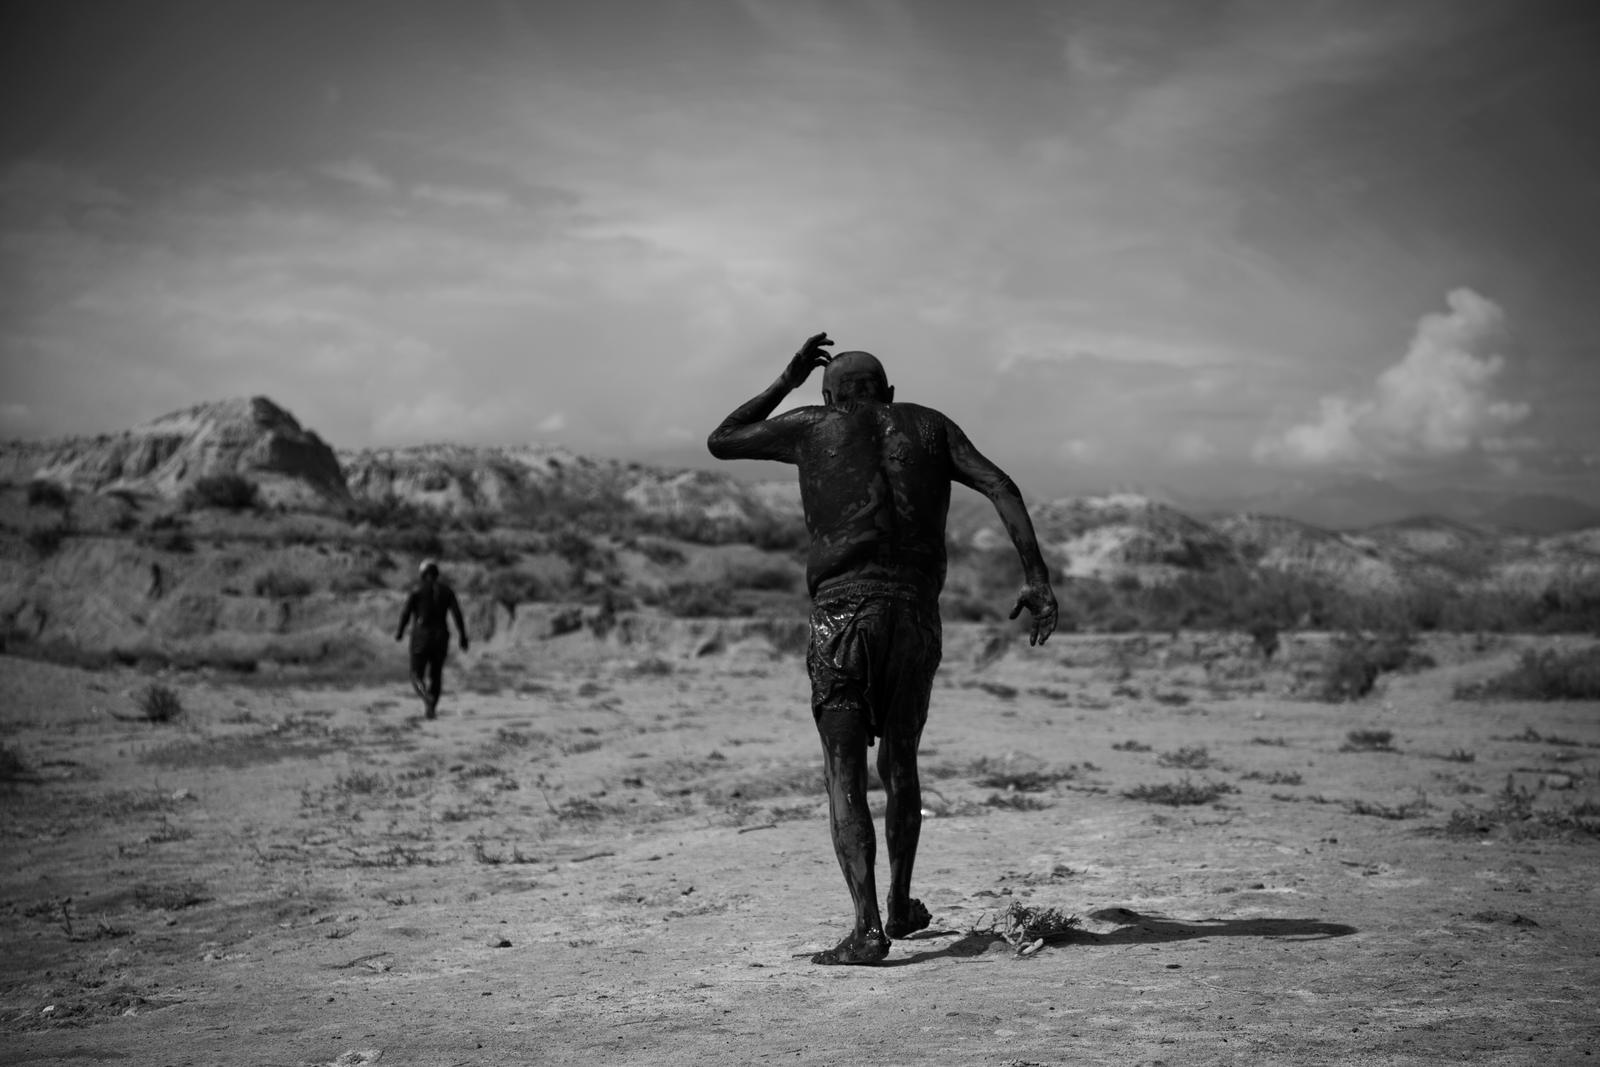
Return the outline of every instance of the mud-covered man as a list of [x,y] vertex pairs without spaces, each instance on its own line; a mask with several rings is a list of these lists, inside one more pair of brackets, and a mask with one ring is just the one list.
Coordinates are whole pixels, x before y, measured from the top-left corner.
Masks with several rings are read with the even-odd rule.
[[[881,363],[868,352],[829,353],[826,333],[808,339],[773,384],[730,414],[708,439],[709,451],[719,459],[764,459],[796,464],[810,545],[806,578],[813,605],[808,656],[813,711],[822,743],[833,845],[855,908],[854,928],[838,945],[811,957],[819,964],[874,964],[887,956],[890,941],[929,926],[930,913],[909,891],[922,820],[917,754],[942,645],[938,601],[946,573],[945,530],[952,481],[976,489],[993,503],[1021,559],[1025,580],[1010,617],[1026,608],[1032,616],[1031,644],[1043,643],[1055,629],[1058,608],[1030,518],[1017,487],[1003,471],[979,453],[956,424],[935,409],[896,401]],[[876,765],[886,793],[885,834],[891,869],[885,922],[876,898],[874,826],[867,802],[867,749],[881,738]],[[822,403],[767,417],[819,367],[823,367]]]
[[439,578],[439,567],[433,559],[422,561],[419,570],[419,584],[408,596],[396,636],[397,642],[405,637],[408,625],[412,626],[410,649],[410,674],[413,688],[423,701],[425,718],[434,720],[442,688],[442,671],[449,649],[449,620],[453,620],[462,653],[468,650],[469,642],[458,600],[452,589]]

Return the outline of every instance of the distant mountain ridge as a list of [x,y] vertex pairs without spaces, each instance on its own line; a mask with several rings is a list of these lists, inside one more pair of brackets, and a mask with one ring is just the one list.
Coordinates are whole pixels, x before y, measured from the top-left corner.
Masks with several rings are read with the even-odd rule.
[[264,501],[292,505],[347,504],[350,498],[336,454],[318,435],[303,428],[291,414],[266,397],[208,402],[162,416],[120,433],[42,442],[10,442],[0,446],[0,475],[12,481],[44,480],[98,492],[122,490],[168,497],[179,496],[201,478],[219,474],[239,474],[254,479]]
[[1356,530],[1431,516],[1507,533],[1550,535],[1600,526],[1600,507],[1568,496],[1543,493],[1508,493],[1456,488],[1407,489],[1379,477],[1355,478],[1203,503],[1190,502],[1190,509],[1216,515],[1243,512],[1277,514],[1329,529]]
[[[14,483],[42,479],[96,492],[126,490],[175,500],[208,475],[235,474],[252,479],[268,504],[344,511],[398,503],[448,516],[523,524],[551,507],[584,520],[624,513],[672,520],[678,529],[753,540],[776,527],[794,530],[801,519],[798,488],[793,478],[760,482],[705,468],[670,468],[585,456],[559,445],[477,446],[446,444],[337,451],[267,397],[200,404],[121,433],[49,442],[0,444],[0,476]],[[1122,493],[1034,502],[1030,507],[1044,550],[1065,576],[1110,578],[1127,573],[1155,583],[1222,567],[1264,568],[1313,574],[1358,590],[1395,590],[1421,579],[1510,582],[1523,586],[1559,574],[1600,572],[1600,513],[1589,530],[1510,534],[1448,515],[1398,515],[1358,530],[1253,510],[1203,517],[1140,494]],[[982,551],[1009,544],[991,507],[976,495],[957,490],[948,527],[951,544]],[[1502,500],[1513,513],[1576,520],[1587,514],[1575,500],[1527,497],[1522,511]],[[1353,483],[1324,502],[1341,515],[1353,512],[1350,495],[1360,492],[1394,503],[1399,491],[1385,483]]]

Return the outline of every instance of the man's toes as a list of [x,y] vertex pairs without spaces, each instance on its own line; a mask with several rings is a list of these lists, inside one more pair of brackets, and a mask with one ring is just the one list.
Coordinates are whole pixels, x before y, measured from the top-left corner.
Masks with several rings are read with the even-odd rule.
[[909,901],[904,915],[891,918],[885,925],[885,931],[890,938],[901,938],[928,927],[931,922],[931,913],[920,900],[914,898]]

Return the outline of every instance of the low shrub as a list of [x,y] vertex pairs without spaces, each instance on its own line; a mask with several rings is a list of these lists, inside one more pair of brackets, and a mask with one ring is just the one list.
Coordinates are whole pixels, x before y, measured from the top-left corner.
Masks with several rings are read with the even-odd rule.
[[10,783],[32,779],[33,773],[19,752],[8,746],[0,745],[0,782]]
[[1372,730],[1358,729],[1347,732],[1345,743],[1340,748],[1340,752],[1393,752],[1393,732],[1386,729],[1378,729]]
[[637,550],[653,563],[662,566],[678,566],[686,562],[686,556],[681,550],[670,544],[656,540],[641,539],[635,546]]
[[1160,754],[1156,761],[1163,767],[1197,769],[1205,769],[1213,766],[1214,762],[1205,746],[1186,746],[1173,751]]
[[298,598],[310,595],[314,589],[314,584],[309,577],[273,569],[257,576],[254,585],[255,596],[275,599]]
[[27,502],[30,507],[48,507],[58,509],[66,509],[70,504],[70,497],[66,489],[58,483],[45,479],[36,479],[29,482],[27,488]]
[[493,600],[503,606],[514,614],[518,606],[543,599],[546,593],[543,584],[537,576],[523,571],[507,570],[497,572],[489,582],[489,592]]
[[793,591],[799,580],[799,574],[792,567],[780,564],[769,564],[734,569],[730,575],[730,582],[734,587],[762,591],[788,592]]
[[199,478],[189,488],[185,495],[185,502],[191,507],[214,508],[236,511],[254,509],[259,501],[259,491],[256,482],[237,473],[220,473]]
[[346,594],[385,589],[387,585],[383,570],[374,565],[359,571],[340,574],[331,581],[331,588],[334,593]]
[[166,723],[175,721],[182,716],[184,710],[178,694],[173,690],[163,685],[152,683],[140,692],[136,699],[139,708],[146,720],[153,723]]
[[1172,806],[1183,806],[1208,804],[1227,794],[1237,792],[1237,788],[1229,783],[1209,781],[1197,784],[1186,778],[1179,783],[1164,783],[1152,785],[1139,785],[1122,793],[1128,798]]
[[1600,699],[1600,645],[1565,653],[1550,649],[1525,651],[1516,667],[1506,673],[1481,683],[1459,687],[1455,695],[1459,699],[1591,700]]
[[40,557],[49,557],[58,551],[67,533],[66,526],[39,527],[29,530],[25,537],[28,544]]
[[1414,637],[1407,633],[1386,633],[1373,637],[1351,632],[1342,635],[1336,640],[1317,696],[1325,701],[1334,703],[1359,699],[1372,691],[1380,674],[1413,666]]
[[681,583],[671,586],[656,598],[658,603],[667,613],[680,618],[709,618],[747,616],[753,613],[749,605],[737,602],[730,587],[724,584]]

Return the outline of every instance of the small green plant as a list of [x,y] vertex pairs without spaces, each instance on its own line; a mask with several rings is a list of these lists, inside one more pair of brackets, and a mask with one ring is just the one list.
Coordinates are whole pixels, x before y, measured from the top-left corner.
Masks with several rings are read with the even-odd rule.
[[1134,752],[1138,753],[1149,752],[1153,750],[1152,746],[1135,740],[1128,740],[1123,742],[1115,743],[1110,747],[1116,751]]
[[140,692],[137,698],[137,704],[146,721],[153,723],[167,723],[175,721],[181,717],[184,709],[177,693],[169,687],[160,684],[152,683]]

